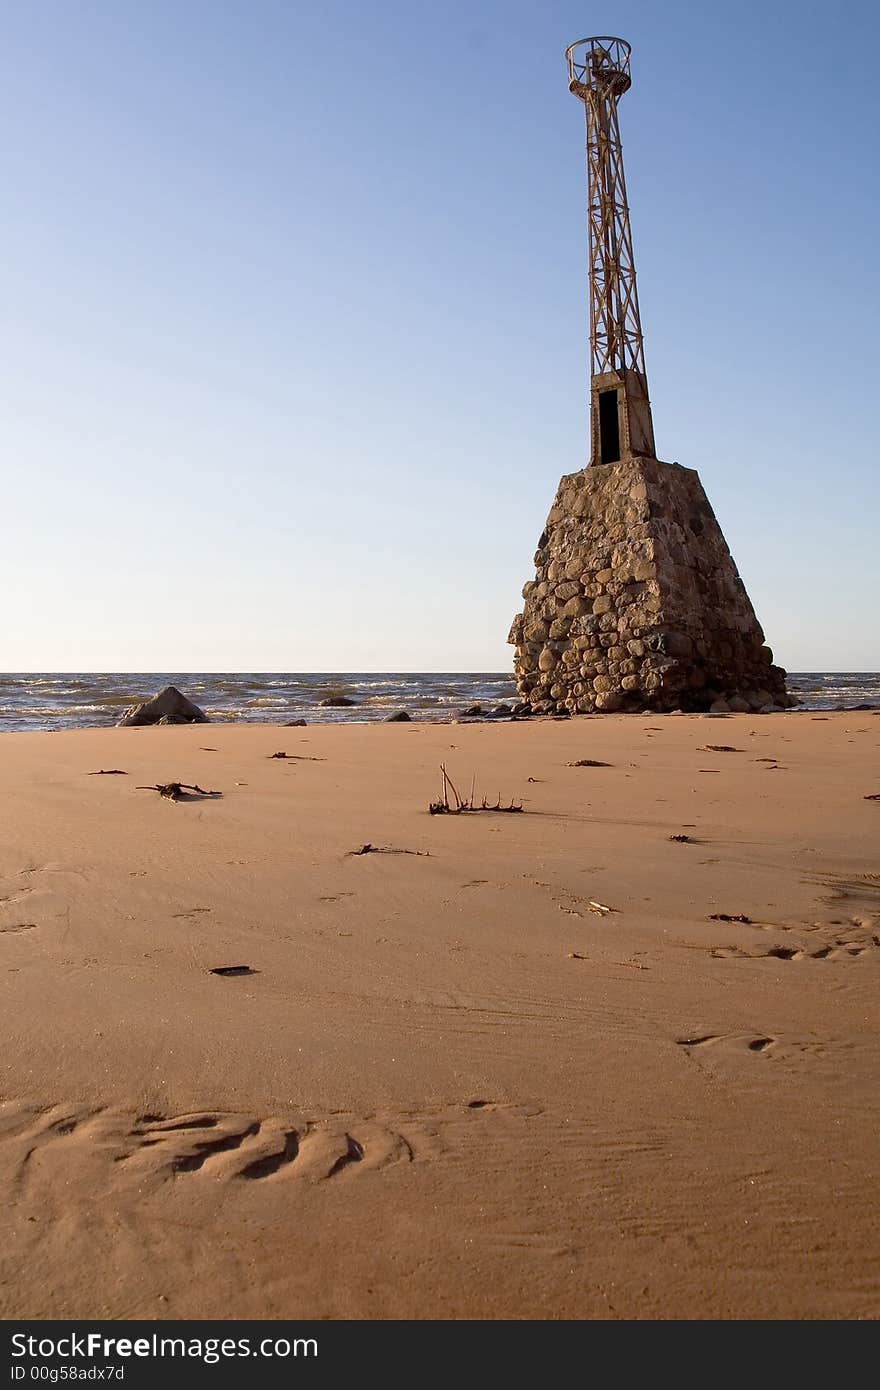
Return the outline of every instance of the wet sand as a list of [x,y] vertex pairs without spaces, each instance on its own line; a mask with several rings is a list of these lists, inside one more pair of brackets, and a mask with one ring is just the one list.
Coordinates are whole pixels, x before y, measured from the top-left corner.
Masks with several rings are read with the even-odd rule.
[[[0,1267],[2,1317],[220,1318],[866,1318],[880,1315],[877,1200],[880,937],[880,801],[880,716],[859,712],[828,715],[615,717],[524,723],[283,728],[219,726],[4,735],[0,742],[0,1038],[0,1195],[5,1215]],[[428,815],[444,761],[459,790],[523,802],[523,814]],[[174,803],[138,786],[178,780],[223,794]]]

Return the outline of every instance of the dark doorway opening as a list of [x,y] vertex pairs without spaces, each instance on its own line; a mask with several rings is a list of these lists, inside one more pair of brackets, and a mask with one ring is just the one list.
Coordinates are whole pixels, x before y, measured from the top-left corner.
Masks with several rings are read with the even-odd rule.
[[613,389],[600,392],[598,397],[599,411],[600,461],[604,464],[620,460],[620,441],[618,407],[618,391]]

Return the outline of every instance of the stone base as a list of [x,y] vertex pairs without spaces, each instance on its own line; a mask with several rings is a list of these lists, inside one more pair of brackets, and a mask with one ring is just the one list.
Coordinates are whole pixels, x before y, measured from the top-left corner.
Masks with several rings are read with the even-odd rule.
[[536,578],[523,587],[524,611],[514,619],[509,639],[516,647],[514,666],[521,695],[539,713],[657,710],[763,710],[789,706],[784,672],[776,665],[696,471],[641,457],[588,468],[562,479],[535,557]]

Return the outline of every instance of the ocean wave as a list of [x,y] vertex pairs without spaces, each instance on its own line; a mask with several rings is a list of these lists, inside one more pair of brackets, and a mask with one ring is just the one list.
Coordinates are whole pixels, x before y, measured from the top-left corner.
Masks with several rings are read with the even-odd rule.
[[[149,697],[169,683],[177,686],[218,722],[276,723],[303,716],[311,723],[370,723],[382,721],[391,710],[405,709],[416,719],[448,719],[474,702],[488,708],[502,702],[511,703],[518,697],[511,673],[368,673],[112,673],[7,673],[0,677],[0,730],[112,727],[123,708]],[[789,673],[789,687],[804,711],[841,709],[863,704],[880,705],[880,674],[860,672],[817,672]],[[321,699],[342,694],[357,702],[354,708],[336,709],[320,705]]]
[[99,704],[75,704],[62,706],[56,705],[32,705],[0,706],[0,719],[7,717],[14,717],[18,719],[32,717],[47,718],[51,717],[64,718],[74,715],[92,713],[104,713],[104,707]]

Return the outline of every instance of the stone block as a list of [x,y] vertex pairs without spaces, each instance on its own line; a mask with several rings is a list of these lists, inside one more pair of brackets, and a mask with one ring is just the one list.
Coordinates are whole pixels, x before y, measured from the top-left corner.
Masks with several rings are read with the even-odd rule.
[[582,595],[579,594],[568,599],[565,603],[562,610],[565,615],[571,617],[578,617],[591,611],[592,606],[589,600]]
[[536,575],[524,588],[523,614],[514,621],[509,638],[516,648],[515,668],[520,692],[535,707],[562,713],[580,710],[586,701],[591,709],[708,709],[721,698],[725,708],[782,708],[787,702],[784,672],[776,666],[696,472],[650,459],[628,459],[612,465],[589,467],[563,479],[535,555]]
[[596,708],[609,713],[617,711],[622,708],[624,701],[622,693],[615,691],[599,692],[595,698]]
[[558,601],[563,602],[575,596],[579,596],[581,592],[580,583],[572,580],[566,580],[556,585],[555,596]]

